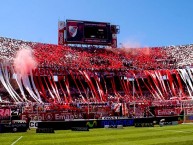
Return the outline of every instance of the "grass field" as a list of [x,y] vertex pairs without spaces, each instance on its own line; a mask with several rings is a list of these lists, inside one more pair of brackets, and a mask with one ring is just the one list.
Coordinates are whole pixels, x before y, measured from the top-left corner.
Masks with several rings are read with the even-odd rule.
[[177,125],[175,126],[171,126],[144,128],[126,127],[123,129],[103,129],[105,128],[97,129],[90,129],[90,131],[73,131],[69,130],[57,131],[53,134],[40,133],[36,134],[34,129],[28,131],[24,133],[0,133],[0,145],[193,145],[193,125]]

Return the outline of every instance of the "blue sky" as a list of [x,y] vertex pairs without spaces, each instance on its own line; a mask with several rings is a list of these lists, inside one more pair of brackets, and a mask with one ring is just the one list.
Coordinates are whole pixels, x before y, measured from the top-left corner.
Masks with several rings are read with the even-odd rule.
[[133,45],[138,45],[142,47],[147,46],[151,47],[154,46],[182,45],[183,44],[193,44],[193,0],[1,0],[0,17],[0,36],[31,41],[57,44],[57,32],[58,20],[72,19],[110,22],[110,23],[120,25],[121,30],[118,36],[118,43]]

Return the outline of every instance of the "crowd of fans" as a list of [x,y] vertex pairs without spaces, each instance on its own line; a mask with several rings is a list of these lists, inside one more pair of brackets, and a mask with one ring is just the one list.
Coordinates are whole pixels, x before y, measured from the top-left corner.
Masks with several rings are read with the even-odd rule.
[[1,60],[13,61],[14,58],[16,54],[16,51],[22,48],[28,47],[32,47],[33,49],[33,46],[37,43],[22,41],[24,40],[9,39],[11,38],[0,37],[0,60],[3,61]]
[[172,65],[176,64],[175,68],[182,68],[186,66],[192,66],[193,62],[193,52],[192,54],[193,49],[193,45],[191,44],[189,45],[173,46],[164,47],[163,49],[165,49],[166,53],[169,57],[168,61],[169,60],[170,61],[169,64]]
[[[101,48],[99,49],[95,47],[84,48],[76,47],[69,47],[57,46],[46,44],[42,45],[36,45],[35,48],[35,55],[37,59],[41,66],[46,66],[50,67],[55,66],[64,67],[72,69],[80,69],[103,70],[118,70],[141,69],[150,69],[163,68],[163,62],[158,62],[156,59],[162,55],[164,55],[164,54],[161,49],[156,48],[152,49],[127,49],[129,50],[123,49],[113,49]],[[149,52],[144,52],[144,50]]]
[[23,48],[27,47],[31,47],[38,62],[40,67],[54,67],[52,66],[64,67],[72,69],[81,69],[104,70],[108,69],[111,70],[117,70],[140,69],[157,69],[178,68],[183,67],[188,65],[188,66],[192,65],[193,58],[192,55],[193,45],[174,46],[164,47],[140,48],[134,48],[136,49],[128,48],[121,48],[117,49],[105,48],[98,48],[95,46],[90,46],[86,48],[83,48],[79,46],[70,46],[72,47],[65,46],[61,46],[50,44],[46,44],[29,42],[1,37],[0,38],[0,60],[13,60],[14,57],[17,50]]

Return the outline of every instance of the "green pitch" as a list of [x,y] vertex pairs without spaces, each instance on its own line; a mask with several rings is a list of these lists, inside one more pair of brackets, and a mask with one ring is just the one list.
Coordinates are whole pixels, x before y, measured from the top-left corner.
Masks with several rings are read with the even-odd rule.
[[124,129],[90,129],[90,131],[73,131],[69,130],[57,131],[53,134],[39,133],[40,134],[35,133],[35,130],[31,130],[27,132],[23,133],[0,133],[0,145],[193,145],[193,125],[177,125],[175,126],[170,126],[146,128],[125,127]]

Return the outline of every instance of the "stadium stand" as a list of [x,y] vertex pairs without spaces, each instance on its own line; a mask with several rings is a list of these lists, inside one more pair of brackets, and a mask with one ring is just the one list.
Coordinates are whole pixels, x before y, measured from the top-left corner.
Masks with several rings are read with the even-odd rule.
[[[193,45],[171,46],[163,47],[141,48],[98,48],[95,46],[88,46],[84,48],[79,45],[75,46],[62,46],[50,44],[37,43],[0,37],[0,56],[2,73],[1,88],[1,103],[12,102],[24,102],[22,103],[30,102],[37,103],[37,102],[42,104],[46,103],[50,104],[47,110],[55,106],[52,104],[59,104],[58,108],[61,109],[67,108],[71,110],[77,110],[77,104],[92,102],[99,103],[96,105],[101,106],[100,102],[108,102],[110,107],[114,103],[126,103],[128,109],[133,110],[134,102],[136,103],[135,115],[139,116],[143,116],[147,106],[151,106],[153,104],[158,107],[163,106],[175,108],[180,108],[179,101],[172,104],[162,105],[163,101],[171,103],[174,97],[175,101],[192,98],[191,97],[193,89],[192,84],[192,71],[191,67],[193,63],[193,59],[192,55]],[[17,51],[27,47],[32,48],[33,53],[38,63],[38,66],[31,76],[30,73],[27,79],[22,78],[21,84],[11,78],[10,76],[14,74],[14,68],[12,69],[13,62]],[[9,72],[9,79],[6,79],[6,72]],[[10,81],[13,89],[7,84]],[[54,80],[54,76],[57,76],[57,81]],[[126,115],[133,111],[127,111]],[[116,113],[115,108],[113,113]]]

